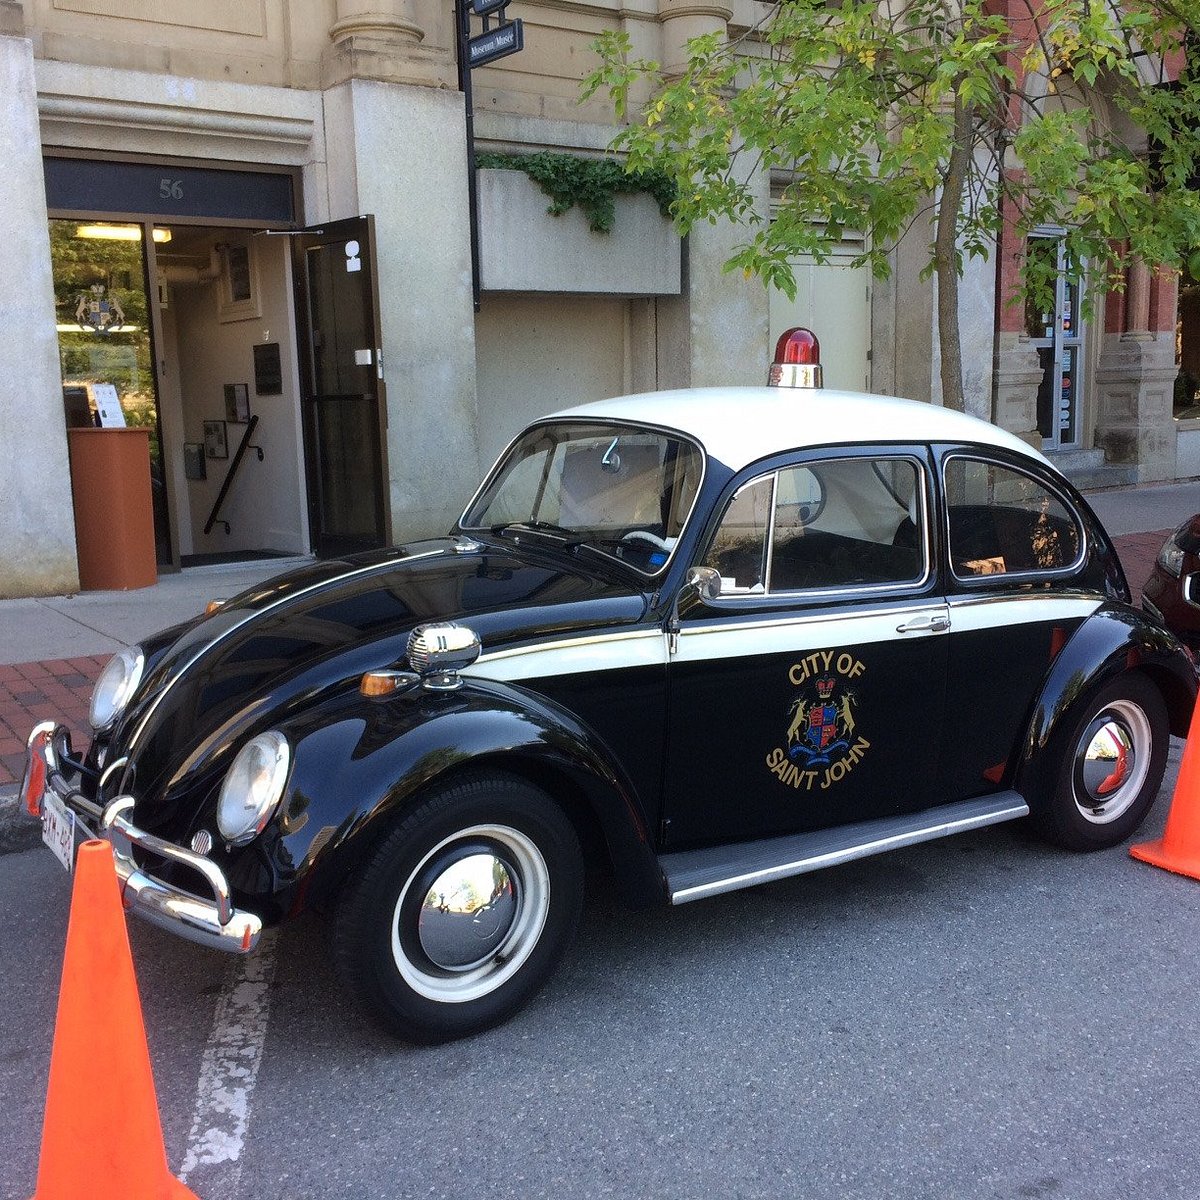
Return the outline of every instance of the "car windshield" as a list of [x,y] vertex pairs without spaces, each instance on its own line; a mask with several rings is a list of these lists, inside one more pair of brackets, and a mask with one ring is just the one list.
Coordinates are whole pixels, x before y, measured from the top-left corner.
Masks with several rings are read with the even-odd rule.
[[546,541],[574,549],[589,547],[649,575],[664,569],[693,506],[699,487],[703,460],[698,446],[680,436],[642,427],[600,423],[564,423],[533,426],[509,450],[489,483],[464,516],[460,527],[516,537],[544,537]]

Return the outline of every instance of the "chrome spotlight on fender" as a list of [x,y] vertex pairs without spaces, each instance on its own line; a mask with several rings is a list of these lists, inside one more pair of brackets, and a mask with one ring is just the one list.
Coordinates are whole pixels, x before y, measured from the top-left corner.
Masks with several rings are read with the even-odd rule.
[[407,645],[407,656],[410,668],[421,677],[422,685],[429,690],[455,690],[463,684],[458,672],[476,661],[481,651],[481,641],[473,629],[452,623],[420,625],[410,633]]

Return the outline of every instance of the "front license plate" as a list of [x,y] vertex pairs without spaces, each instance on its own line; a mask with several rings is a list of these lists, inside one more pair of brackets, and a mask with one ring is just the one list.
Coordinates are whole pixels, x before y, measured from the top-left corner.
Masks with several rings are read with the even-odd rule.
[[48,792],[44,795],[42,818],[42,835],[44,843],[50,848],[66,870],[71,873],[73,865],[75,815],[53,792]]

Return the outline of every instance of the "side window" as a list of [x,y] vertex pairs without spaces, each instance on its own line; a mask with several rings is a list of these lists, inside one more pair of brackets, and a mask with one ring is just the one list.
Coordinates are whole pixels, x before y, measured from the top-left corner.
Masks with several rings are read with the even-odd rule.
[[767,543],[774,492],[774,478],[773,474],[744,486],[734,496],[727,508],[703,562],[707,566],[714,567],[721,575],[721,594],[756,593],[765,592]]
[[1078,562],[1083,542],[1081,529],[1074,514],[1060,499],[1032,477],[1014,469],[980,460],[956,457],[945,463],[944,475],[949,517],[949,546],[953,573],[959,578],[1068,570]]
[[742,487],[732,499],[703,562],[721,573],[723,595],[882,587],[920,583],[927,571],[920,464],[909,458],[881,459],[830,459],[787,468]]
[[925,574],[918,464],[910,459],[831,459],[779,471],[770,564],[769,591],[778,592],[875,587],[919,582]]

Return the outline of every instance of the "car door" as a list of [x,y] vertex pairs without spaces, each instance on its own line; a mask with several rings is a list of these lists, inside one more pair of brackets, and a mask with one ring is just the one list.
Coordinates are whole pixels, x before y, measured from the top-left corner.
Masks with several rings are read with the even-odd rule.
[[858,449],[807,455],[768,469],[745,472],[732,488],[702,543],[695,564],[715,568],[721,579],[719,595],[682,606],[668,664],[668,750],[664,790],[664,844],[672,848],[727,842],[832,826],[923,807],[932,802],[944,705],[947,606],[938,591],[932,538],[929,458],[917,450]]
[[1085,526],[1068,497],[1050,478],[1039,478],[1031,465],[1006,462],[995,454],[967,448],[946,448],[941,460],[941,482],[945,499],[948,593],[951,634],[949,639],[947,741],[956,751],[942,761],[938,790],[948,800],[964,799],[1008,786],[1014,759],[1051,664],[1080,624],[1100,606],[1104,597],[1084,576],[1088,549]]

